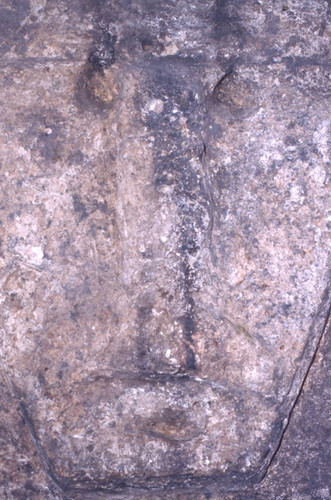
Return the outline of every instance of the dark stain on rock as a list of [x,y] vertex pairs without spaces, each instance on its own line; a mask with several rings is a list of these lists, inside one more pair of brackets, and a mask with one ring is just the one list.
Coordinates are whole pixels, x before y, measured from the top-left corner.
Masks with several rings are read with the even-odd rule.
[[150,356],[151,350],[149,343],[146,337],[146,329],[149,322],[152,316],[152,305],[147,304],[145,305],[141,305],[137,307],[137,315],[136,319],[138,336],[136,346],[137,361],[139,370],[143,373],[153,370],[151,366],[152,361]]
[[22,134],[22,139],[27,143],[25,147],[33,152],[39,153],[44,159],[48,161],[44,163],[45,167],[49,162],[54,163],[61,159],[63,152],[65,149],[65,136],[63,130],[63,126],[64,120],[60,113],[54,108],[41,108],[37,111],[29,112],[22,116],[19,114],[17,117],[18,122],[23,121],[24,125],[24,130]]
[[46,381],[45,377],[43,373],[39,371],[37,377],[38,381],[40,384],[40,385],[44,386],[46,385]]
[[7,7],[3,4],[7,2],[2,2],[2,7],[0,10],[0,54],[4,55],[10,51],[14,47],[15,53],[23,53],[26,45],[24,37],[24,29],[22,28],[22,24],[29,14],[30,8],[29,2],[26,0],[13,0],[7,3],[10,5]]
[[75,193],[72,198],[73,198],[73,206],[74,210],[78,215],[79,213],[79,222],[87,218],[88,217],[88,213],[85,205],[82,201],[79,195]]
[[46,125],[44,129],[40,131],[38,138],[38,142],[39,150],[43,157],[48,160],[55,162],[61,158],[63,146],[63,141],[60,140],[59,136],[58,127],[54,124],[48,125],[46,121]]
[[194,340],[193,336],[196,330],[195,309],[195,304],[192,295],[192,286],[194,282],[194,278],[192,275],[192,270],[189,265],[186,258],[184,256],[183,271],[183,283],[185,307],[186,311],[181,320],[183,330],[185,350],[186,350],[186,369],[195,371],[197,367],[193,345]]
[[230,39],[240,43],[241,47],[244,43],[246,38],[243,26],[241,26],[239,12],[240,6],[237,1],[237,8],[233,8],[234,1],[230,0],[216,0],[214,10],[214,16],[213,20],[214,24],[214,37],[219,40]]
[[79,305],[75,303],[72,311],[70,311],[70,319],[77,324],[80,316]]
[[77,150],[75,151],[70,153],[67,160],[69,165],[78,164],[78,165],[82,165],[84,161],[84,155],[81,150]]
[[279,33],[280,18],[279,16],[272,13],[270,13],[266,15],[266,32],[270,33],[271,35],[275,35]]
[[318,54],[314,54],[310,57],[300,56],[284,56],[281,61],[286,64],[288,71],[296,75],[299,73],[302,68],[307,68],[311,69],[314,66],[323,68],[327,69],[329,68],[328,53],[326,49],[323,53]]
[[[25,481],[24,485],[25,493],[23,498],[25,499],[29,497],[26,495],[30,493],[36,495],[40,492],[39,488],[34,485],[32,480],[28,479],[30,480]],[[33,473],[33,469],[31,465],[29,464],[25,464],[28,466],[30,466],[31,470],[27,470],[28,473],[32,475]]]
[[117,40],[117,36],[104,29],[103,29],[100,34],[88,58],[88,62],[91,64],[93,69],[99,72],[102,72],[103,68],[107,68],[111,66],[115,63],[115,44]]

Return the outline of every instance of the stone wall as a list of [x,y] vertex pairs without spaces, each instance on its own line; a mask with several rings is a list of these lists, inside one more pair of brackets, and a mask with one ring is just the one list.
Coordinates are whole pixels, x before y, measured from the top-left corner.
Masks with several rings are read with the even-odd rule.
[[327,1],[189,0],[47,1],[3,0],[0,7],[1,125],[1,369],[3,384],[1,415],[1,490],[4,498],[160,498],[164,499],[329,498],[325,437],[316,436],[315,425],[324,430],[327,413],[327,331],[329,313],[327,195],[329,116]]

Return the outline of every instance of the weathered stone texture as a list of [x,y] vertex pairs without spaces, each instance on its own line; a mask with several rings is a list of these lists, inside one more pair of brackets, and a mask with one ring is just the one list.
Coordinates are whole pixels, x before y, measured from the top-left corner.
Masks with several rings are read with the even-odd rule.
[[[329,155],[327,2],[290,0],[286,3],[254,0],[148,1],[2,1],[0,6],[1,102],[1,359],[5,391],[4,438],[8,435],[3,491],[10,499],[26,485],[26,498],[97,498],[113,494],[125,498],[194,498],[239,498],[243,495],[279,495],[273,484],[254,488],[270,468],[327,323],[329,307],[328,282],[327,168]],[[13,475],[22,446],[22,460],[34,476]],[[17,429],[23,417],[25,424],[20,440]],[[327,491],[323,481],[313,491]]]

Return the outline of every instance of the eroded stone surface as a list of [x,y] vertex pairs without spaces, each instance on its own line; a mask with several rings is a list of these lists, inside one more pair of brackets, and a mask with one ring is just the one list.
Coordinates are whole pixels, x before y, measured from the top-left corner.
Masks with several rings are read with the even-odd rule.
[[2,49],[2,264],[2,353],[4,370],[33,425],[31,430],[48,474],[63,491],[117,490],[129,487],[178,488],[216,484],[223,490],[243,488],[261,479],[275,451],[325,325],[327,314],[327,172],[328,150],[326,2],[289,2],[285,5],[258,1],[152,2],[139,0],[130,2],[58,2],[3,4],[3,14],[21,27],[15,36],[11,27]]

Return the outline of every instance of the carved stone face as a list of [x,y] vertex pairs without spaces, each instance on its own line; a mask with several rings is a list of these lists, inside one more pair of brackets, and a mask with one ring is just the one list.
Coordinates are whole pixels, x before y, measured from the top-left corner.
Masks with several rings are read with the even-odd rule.
[[[296,104],[310,97],[301,97],[287,81],[285,66],[266,70],[267,53],[263,53],[264,27],[276,24],[257,2],[209,2],[202,8],[199,2],[169,2],[156,9],[155,2],[119,3],[103,13],[92,49],[90,39],[80,51],[83,61],[50,63],[50,76],[27,69],[20,76],[27,95],[8,88],[8,100],[14,100],[20,135],[11,131],[7,161],[11,166],[7,194],[14,217],[6,226],[5,270],[2,287],[4,296],[3,343],[6,370],[31,422],[31,429],[52,476],[64,488],[116,488],[117,483],[132,485],[203,484],[210,477],[227,488],[234,482],[256,481],[264,472],[279,441],[325,319],[323,296],[326,266],[322,202],[324,194],[322,159],[308,167],[298,144],[316,132],[316,147],[323,156],[324,122],[315,130],[312,115],[299,115]],[[263,27],[253,37],[255,15]],[[45,89],[42,107],[37,96]]]

